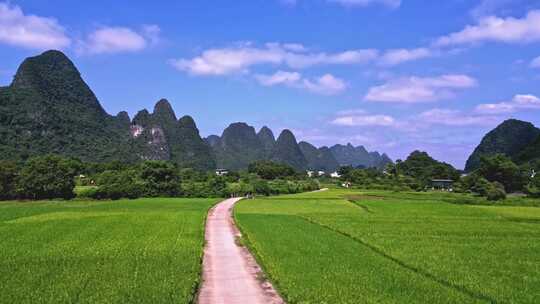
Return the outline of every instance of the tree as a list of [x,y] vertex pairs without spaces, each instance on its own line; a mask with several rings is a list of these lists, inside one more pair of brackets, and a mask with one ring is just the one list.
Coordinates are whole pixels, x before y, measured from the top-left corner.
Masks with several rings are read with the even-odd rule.
[[176,169],[173,164],[163,161],[146,161],[140,165],[140,169],[139,176],[142,182],[144,195],[149,197],[168,196],[177,196],[181,193],[180,179]]
[[30,199],[48,199],[59,198],[70,199],[74,197],[73,189],[75,185],[74,176],[75,169],[71,165],[70,161],[58,156],[51,155],[46,156],[31,158],[23,167],[20,174],[17,179],[17,191],[20,197]]
[[518,166],[511,161],[511,159],[502,154],[498,154],[493,156],[484,156],[480,158],[480,164],[478,169],[475,173],[491,182],[498,182],[502,184],[507,192],[513,192],[523,190],[528,178],[521,171]]
[[213,176],[211,177],[210,177],[206,184],[209,191],[212,195],[213,196],[222,197],[226,195],[227,184],[225,178],[222,176]]
[[15,181],[19,172],[16,162],[6,161],[0,161],[0,200],[5,200],[12,199],[16,198],[16,192],[15,194],[16,186]]
[[289,177],[296,175],[295,169],[288,165],[280,163],[276,163],[271,161],[257,161],[252,163],[248,167],[248,172],[257,174],[260,177],[267,180],[271,180],[280,178]]
[[99,187],[93,194],[94,198],[99,199],[113,199],[128,198],[132,199],[137,198],[143,195],[143,185],[137,177],[138,171],[131,169],[129,170],[108,170],[102,173],[97,176],[97,183]]
[[420,185],[420,188],[424,188],[430,183],[432,179],[450,179],[455,180],[459,179],[459,172],[449,164],[437,161],[430,156],[425,152],[415,151],[410,154],[406,160],[400,163],[396,162],[396,170],[400,173],[412,177],[417,180]]
[[529,184],[527,185],[526,190],[527,194],[531,197],[538,198],[540,197],[540,174],[536,174],[531,180]]

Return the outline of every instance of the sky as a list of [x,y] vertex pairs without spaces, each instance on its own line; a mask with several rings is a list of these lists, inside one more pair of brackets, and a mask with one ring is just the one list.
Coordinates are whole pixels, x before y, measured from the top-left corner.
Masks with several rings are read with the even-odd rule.
[[277,133],[283,129],[291,129],[298,138],[318,146],[350,143],[386,153],[393,159],[404,158],[414,150],[422,150],[439,159],[462,169],[467,158],[486,133],[508,118],[522,119],[540,125],[540,0],[269,0],[229,1],[222,0],[140,1],[0,0],[0,86],[9,85],[21,61],[49,49],[60,49],[71,58],[106,110],[112,114],[125,110],[133,117],[140,109],[150,109],[161,97],[169,100],[178,116],[193,115],[203,136],[218,134],[232,122],[243,121],[258,128],[267,125]]

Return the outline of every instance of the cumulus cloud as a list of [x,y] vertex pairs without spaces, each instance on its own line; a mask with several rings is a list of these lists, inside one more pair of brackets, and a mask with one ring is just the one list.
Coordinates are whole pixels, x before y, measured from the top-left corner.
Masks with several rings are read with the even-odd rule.
[[502,18],[494,16],[482,17],[477,24],[466,26],[463,30],[438,38],[434,44],[440,47],[455,45],[471,44],[485,42],[522,43],[534,42],[540,40],[540,10],[531,10],[524,18],[516,18],[512,17]]
[[408,103],[414,103],[429,102],[452,98],[455,94],[456,90],[474,87],[477,83],[476,79],[466,75],[456,75],[450,74],[436,77],[407,77],[394,79],[382,85],[370,88],[364,98],[366,101],[385,102]]
[[318,94],[329,95],[333,95],[338,94],[342,92],[346,89],[347,85],[343,80],[336,77],[330,74],[326,74],[324,75],[313,80],[313,81],[308,79],[304,79],[303,83],[303,87],[310,91]]
[[298,84],[302,77],[300,73],[294,72],[279,71],[272,75],[256,75],[255,77],[262,85],[267,86],[271,86],[278,85],[282,84],[290,86],[294,86]]
[[525,95],[515,95],[512,100],[503,102],[495,103],[481,104],[476,107],[475,112],[482,114],[495,114],[510,113],[515,112],[520,110],[533,109],[540,109],[540,98],[533,95]]
[[460,111],[456,110],[444,109],[440,109],[436,108],[422,113],[419,116],[419,118],[422,122],[430,124],[438,124],[450,126],[464,126],[481,125],[485,126],[487,125],[491,125],[497,122],[499,119],[493,116],[473,115],[469,115]]
[[275,43],[267,43],[262,47],[255,46],[251,43],[242,43],[232,47],[207,49],[197,56],[190,58],[173,59],[168,62],[178,70],[199,76],[216,76],[250,72],[251,67],[263,65],[285,66],[296,69],[302,69],[314,66],[329,65],[349,65],[375,63],[384,66],[392,66],[406,62],[412,61],[435,56],[440,52],[427,48],[401,49],[393,49],[382,52],[376,49],[356,49],[333,53],[319,52],[312,52],[302,44],[294,43]]
[[396,49],[387,51],[380,57],[379,61],[380,65],[391,66],[406,62],[430,57],[434,56],[434,52],[430,49],[426,48],[417,48],[415,49]]
[[149,46],[156,43],[159,38],[160,28],[156,25],[145,25],[140,32],[126,27],[102,27],[89,34],[85,40],[79,42],[78,51],[84,54],[106,54],[128,52],[136,52],[144,50]]
[[363,7],[371,5],[378,4],[386,6],[392,8],[396,8],[400,7],[401,3],[401,0],[326,0],[329,2],[341,4],[341,5],[351,7],[358,6]]
[[314,79],[303,78],[301,74],[297,72],[279,71],[271,75],[255,75],[255,79],[262,85],[267,86],[283,85],[294,88],[304,89],[317,94],[328,95],[334,95],[343,92],[347,87],[345,81],[330,74],[323,75]]
[[302,44],[289,44],[269,43],[262,47],[255,47],[250,44],[244,44],[235,47],[210,49],[203,51],[200,55],[190,59],[174,59],[169,62],[179,70],[187,72],[193,75],[224,75],[247,72],[251,66],[267,64],[284,65],[294,68],[304,68],[316,65],[332,65],[355,64],[365,63],[375,59],[379,55],[377,51],[372,49],[350,50],[339,53],[310,53]]
[[56,19],[31,15],[25,15],[20,6],[13,6],[8,3],[0,3],[0,42],[11,45],[21,47],[32,49],[63,49],[71,45],[71,39],[66,35],[64,27],[60,25]]
[[346,126],[384,126],[386,127],[391,126],[395,126],[396,122],[392,116],[386,115],[370,115],[364,113],[360,114],[356,114],[340,116],[330,122],[335,125]]

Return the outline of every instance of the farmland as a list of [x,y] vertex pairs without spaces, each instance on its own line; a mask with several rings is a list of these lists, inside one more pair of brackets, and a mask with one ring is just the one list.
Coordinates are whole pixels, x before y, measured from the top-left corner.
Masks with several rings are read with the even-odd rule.
[[[482,205],[486,201],[479,200],[475,205],[473,197],[462,195],[447,195],[424,193],[393,193],[387,192],[357,193],[341,190],[240,201],[235,210],[236,220],[244,234],[245,241],[257,257],[271,280],[289,303],[537,303],[540,296],[540,208],[532,207]],[[537,205],[535,201],[526,201],[527,205]],[[508,200],[509,205],[520,202]]]
[[5,202],[0,204],[0,303],[134,303],[190,303],[200,279],[204,224],[207,211],[218,199],[140,199],[129,201],[125,200],[97,202],[76,201],[66,202]]

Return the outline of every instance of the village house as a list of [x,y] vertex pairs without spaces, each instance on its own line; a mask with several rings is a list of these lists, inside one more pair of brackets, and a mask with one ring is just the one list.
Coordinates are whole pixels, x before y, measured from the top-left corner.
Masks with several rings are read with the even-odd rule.
[[432,189],[432,190],[451,191],[449,192],[453,191],[453,182],[455,181],[448,179],[434,179],[431,181]]
[[226,169],[216,169],[215,174],[218,176],[223,176],[228,174],[230,172]]

